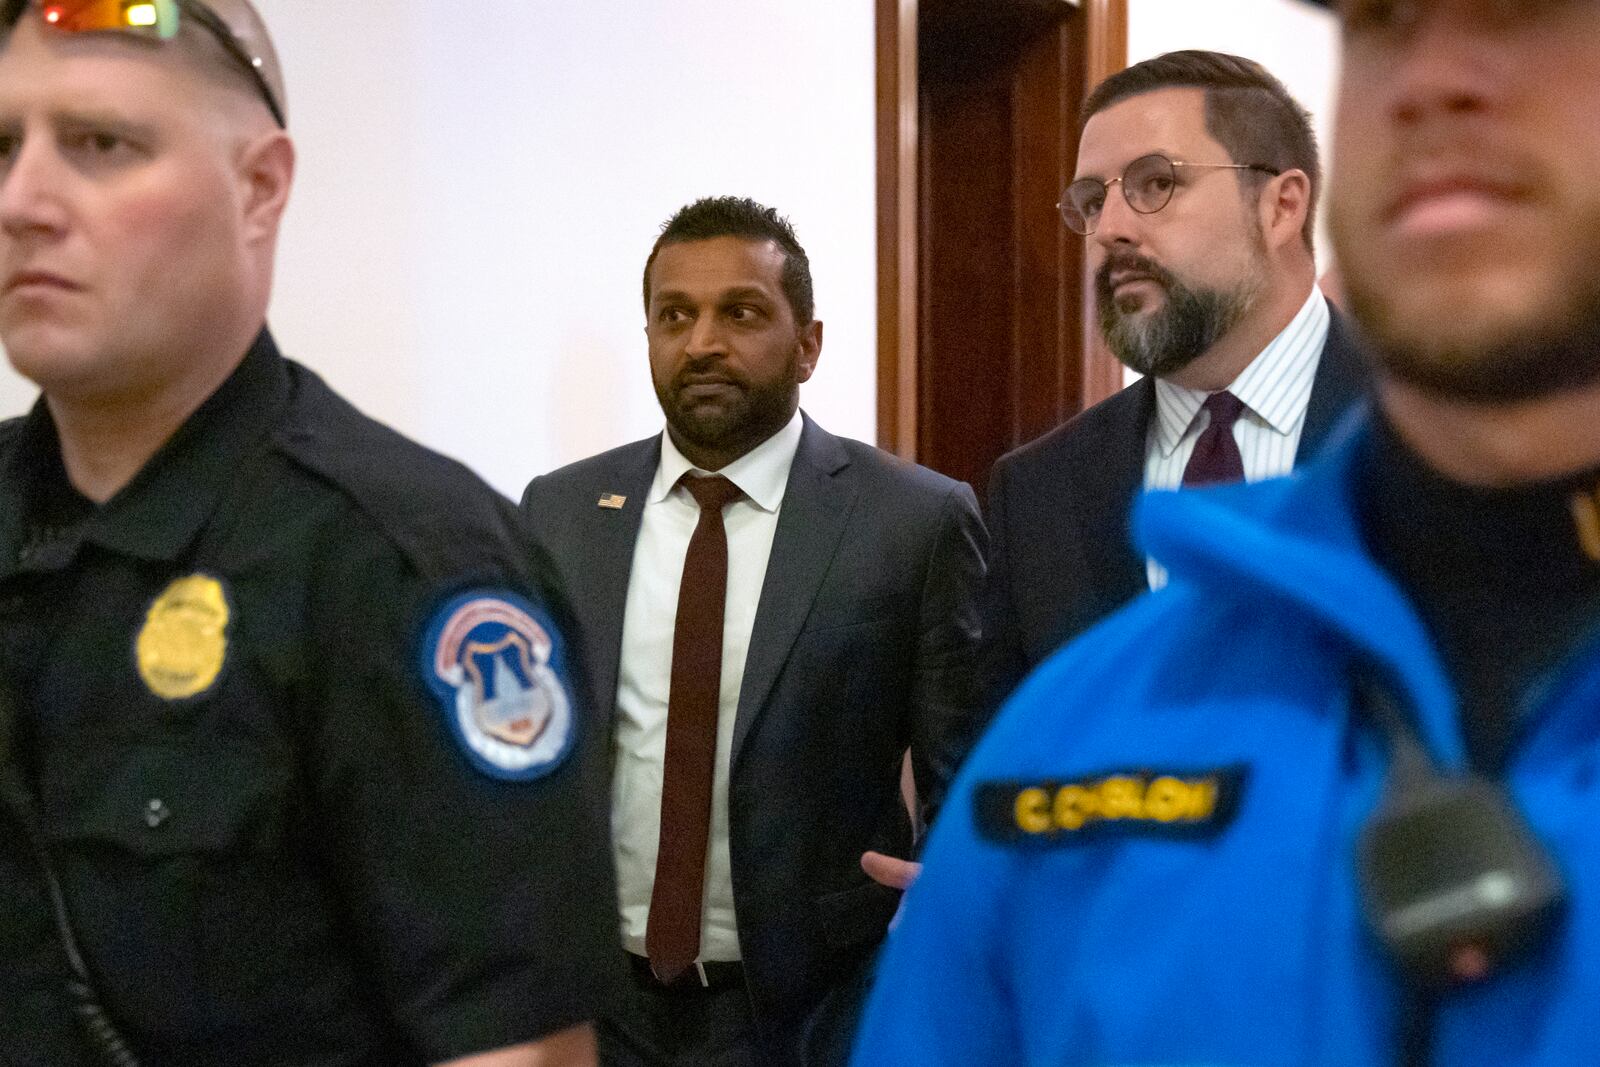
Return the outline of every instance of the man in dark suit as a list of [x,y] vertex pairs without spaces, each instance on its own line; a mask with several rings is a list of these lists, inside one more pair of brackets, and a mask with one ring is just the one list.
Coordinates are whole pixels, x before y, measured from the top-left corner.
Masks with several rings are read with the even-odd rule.
[[1086,101],[1075,180],[1063,196],[1061,210],[1068,227],[1087,236],[1101,327],[1111,351],[1144,378],[995,464],[989,489],[990,577],[984,600],[984,697],[990,712],[1054,649],[1166,577],[1134,551],[1128,526],[1132,503],[1141,490],[1280,476],[1319,447],[1342,412],[1363,393],[1364,379],[1347,326],[1314,286],[1313,219],[1320,182],[1316,144],[1305,112],[1270,73],[1251,61],[1216,53],[1192,51],[1164,54],[1111,76]]
[[823,326],[814,318],[808,260],[785,219],[749,200],[717,197],[684,207],[665,227],[645,267],[644,288],[651,370],[667,431],[536,478],[522,500],[533,531],[565,571],[588,650],[602,728],[612,738],[614,829],[623,940],[631,956],[634,990],[624,1009],[601,1025],[601,1061],[615,1065],[799,1064],[843,1061],[866,967],[897,906],[898,893],[863,873],[863,854],[909,855],[913,828],[899,791],[902,757],[909,747],[923,816],[929,814],[972,733],[983,531],[970,487],[823,430],[798,410],[798,391],[819,359]]

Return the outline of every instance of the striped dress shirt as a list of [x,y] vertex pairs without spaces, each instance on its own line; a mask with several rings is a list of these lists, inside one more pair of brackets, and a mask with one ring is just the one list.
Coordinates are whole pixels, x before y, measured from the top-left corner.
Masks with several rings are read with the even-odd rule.
[[[1242,458],[1245,479],[1251,483],[1291,472],[1304,425],[1315,375],[1328,334],[1330,314],[1326,300],[1315,285],[1305,303],[1285,329],[1226,388],[1245,405],[1233,431]],[[1202,405],[1210,394],[1159,378],[1155,383],[1155,413],[1147,437],[1144,483],[1145,490],[1171,490],[1179,488],[1190,456],[1210,420]],[[1146,565],[1150,587],[1157,590],[1166,584],[1166,571],[1151,559]]]

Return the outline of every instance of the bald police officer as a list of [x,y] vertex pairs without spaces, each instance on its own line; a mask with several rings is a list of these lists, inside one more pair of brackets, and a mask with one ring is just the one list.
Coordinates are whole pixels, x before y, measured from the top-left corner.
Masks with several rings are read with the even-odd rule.
[[307,370],[281,356],[264,324],[276,239],[294,168],[282,77],[264,26],[245,0],[7,2],[0,10],[0,333],[12,363],[44,392],[31,414],[0,429],[0,791],[0,1060],[10,1064],[592,1064],[592,1019],[613,983],[614,905],[603,798],[580,736],[573,657],[559,599],[525,560],[510,507],[466,471],[362,417]]
[[1333,181],[1333,233],[1354,313],[1372,340],[1379,408],[1297,479],[1245,488],[1147,497],[1139,522],[1144,546],[1171,569],[1172,582],[1047,662],[1019,692],[967,766],[934,833],[867,1014],[858,1064],[1478,1065],[1595,1063],[1600,937],[1600,609],[1600,185],[1600,4],[1571,0],[1347,0]]

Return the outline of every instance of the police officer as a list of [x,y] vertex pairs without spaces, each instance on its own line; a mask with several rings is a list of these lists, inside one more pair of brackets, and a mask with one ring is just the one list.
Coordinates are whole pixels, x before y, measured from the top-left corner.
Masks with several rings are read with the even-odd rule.
[[1600,966],[1600,510],[1600,128],[1600,4],[1570,0],[1347,0],[1333,181],[1333,234],[1355,315],[1372,339],[1378,409],[1350,426],[1341,444],[1293,481],[1145,499],[1142,543],[1173,572],[1169,590],[1142,600],[1045,664],[1022,688],[969,762],[936,828],[868,1009],[857,1064],[1478,1065],[1595,1063]]
[[294,167],[281,74],[263,25],[245,0],[5,3],[0,24],[0,337],[13,364],[44,391],[32,412],[0,433],[0,768],[0,1062],[11,1064],[593,1064],[592,1020],[614,984],[614,900],[603,794],[579,736],[573,655],[558,599],[527,563],[510,507],[466,471],[361,416],[309,371],[281,356],[264,324],[275,242]]

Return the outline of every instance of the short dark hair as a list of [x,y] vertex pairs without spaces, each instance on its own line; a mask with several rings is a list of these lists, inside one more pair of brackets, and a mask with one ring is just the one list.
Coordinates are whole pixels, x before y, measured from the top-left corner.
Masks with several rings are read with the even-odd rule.
[[775,243],[786,255],[779,282],[798,326],[808,325],[814,317],[814,293],[808,257],[788,220],[773,209],[748,198],[729,196],[701,198],[677,211],[663,226],[646,261],[643,277],[643,295],[647,315],[651,296],[650,269],[663,246],[728,236]]
[[[1314,248],[1315,211],[1322,183],[1318,151],[1308,112],[1291,96],[1283,84],[1260,64],[1239,56],[1203,50],[1180,50],[1159,55],[1113,74],[1094,88],[1082,107],[1080,129],[1092,116],[1130,97],[1168,88],[1197,88],[1205,91],[1205,117],[1207,133],[1223,146],[1234,163],[1263,165],[1279,172],[1297,168],[1307,175],[1310,187],[1307,218],[1301,233],[1308,251]],[[1269,176],[1258,172],[1239,171],[1241,181],[1263,183]]]

